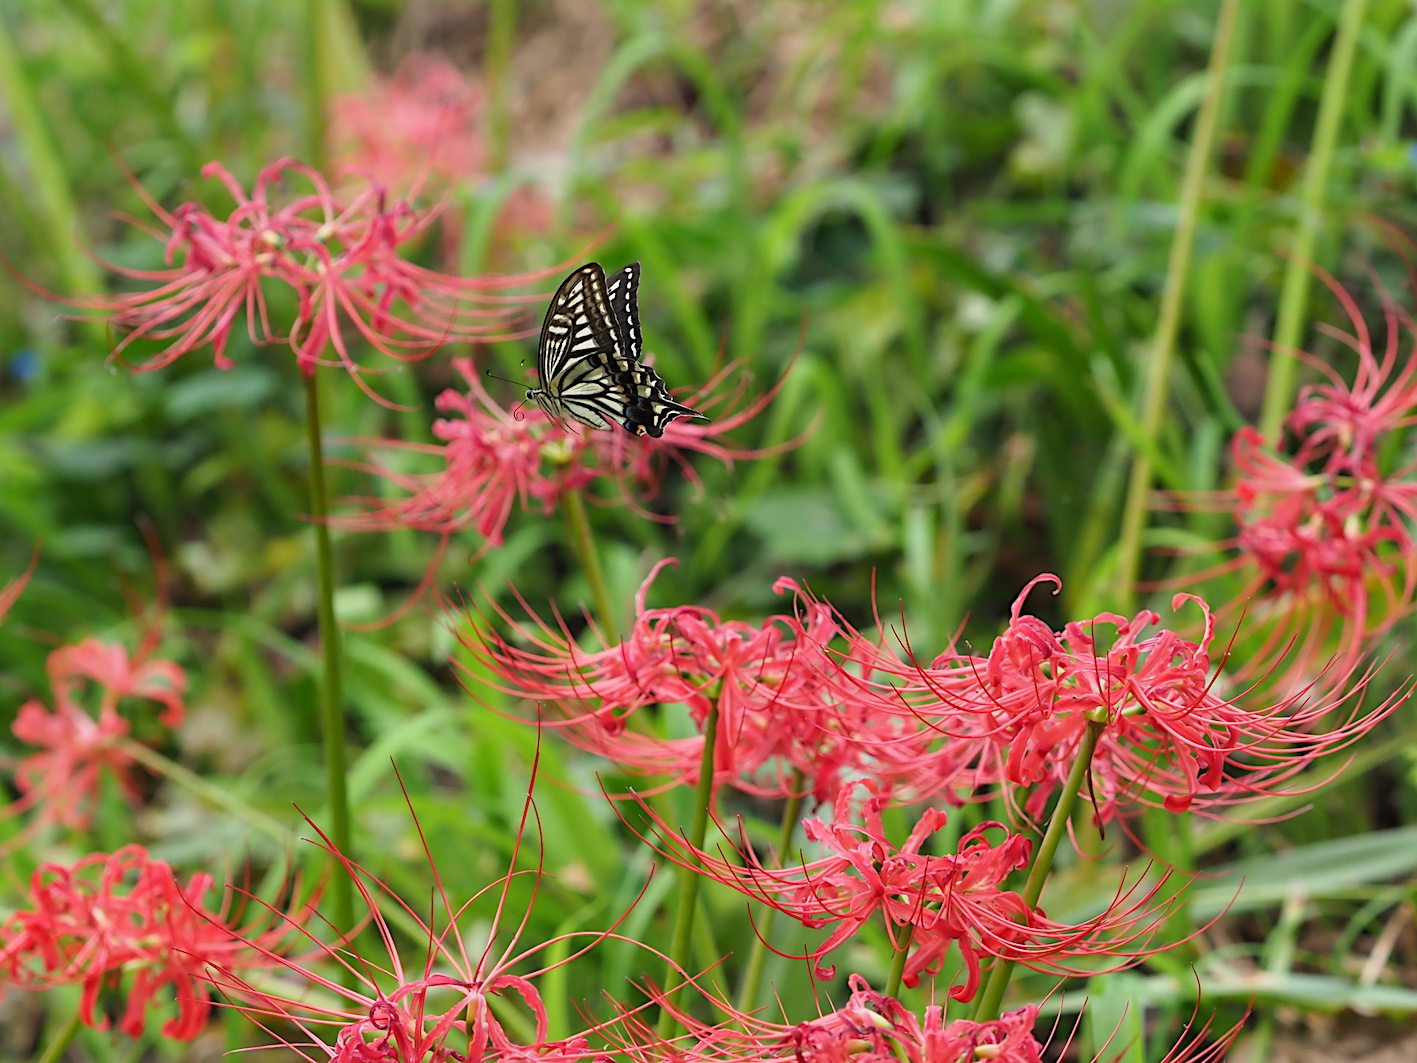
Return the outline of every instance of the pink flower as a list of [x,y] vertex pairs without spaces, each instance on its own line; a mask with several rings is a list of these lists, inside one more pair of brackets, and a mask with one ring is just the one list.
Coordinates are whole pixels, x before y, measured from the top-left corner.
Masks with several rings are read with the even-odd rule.
[[486,102],[483,87],[444,60],[428,55],[406,56],[393,79],[376,78],[366,92],[334,98],[330,104],[331,120],[327,136],[337,168],[362,172],[384,186],[411,195],[430,180],[442,185],[483,174],[486,161],[482,126]]
[[[110,269],[151,286],[145,291],[77,301],[128,333],[114,349],[118,357],[139,340],[157,342],[162,350],[135,367],[146,371],[167,366],[186,353],[211,345],[218,368],[232,365],[225,351],[233,329],[243,324],[253,344],[288,343],[306,374],[323,364],[342,364],[367,392],[366,368],[356,361],[350,345],[357,338],[397,361],[416,360],[449,342],[487,340],[507,335],[507,323],[522,299],[493,293],[543,276],[456,278],[399,259],[398,249],[421,238],[430,221],[404,201],[389,203],[383,186],[371,180],[349,201],[338,200],[320,174],[288,158],[262,169],[249,195],[220,163],[209,163],[202,175],[220,180],[236,204],[230,214],[221,218],[194,201],[169,213],[150,199],[148,205],[166,230],[166,269],[157,270]],[[285,288],[295,298],[294,320],[285,328],[272,323],[268,295],[271,285]],[[273,192],[292,176],[307,182],[312,191],[274,202]]]
[[309,913],[305,908],[283,915],[283,925],[273,928],[258,921],[239,929],[230,925],[227,911],[211,912],[202,903],[213,882],[212,876],[200,872],[182,888],[169,864],[150,858],[143,848],[134,844],[111,854],[95,853],[69,866],[46,862],[32,875],[29,901],[0,925],[0,973],[9,983],[33,990],[61,985],[81,985],[81,1014],[84,1024],[104,1030],[108,1019],[94,1015],[103,986],[128,980],[127,1005],[118,1028],[134,1038],[143,1034],[146,1014],[166,985],[171,987],[178,1014],[162,1027],[163,1036],[190,1041],[203,1030],[212,1007],[206,971],[209,964],[236,971],[267,965],[292,928],[300,926]]
[[909,987],[938,974],[949,947],[957,947],[966,967],[964,982],[949,989],[951,998],[971,1001],[979,987],[981,955],[1020,962],[1034,969],[1059,974],[1095,971],[1099,957],[1118,970],[1149,951],[1145,942],[1169,914],[1167,902],[1148,908],[1158,893],[1159,884],[1137,896],[1138,887],[1120,888],[1106,912],[1076,927],[1055,922],[1002,886],[1008,875],[1029,865],[1030,841],[989,822],[966,833],[952,855],[930,856],[921,851],[926,841],[946,824],[944,812],[926,808],[904,843],[897,847],[887,838],[880,815],[888,801],[864,783],[865,795],[858,814],[853,808],[856,786],[843,787],[836,800],[834,820],[805,819],[806,840],[819,844],[827,855],[775,867],[764,864],[745,840],[731,857],[699,851],[645,807],[656,828],[656,848],[670,859],[768,905],[810,928],[830,928],[830,935],[807,955],[816,962],[818,977],[831,978],[835,971],[821,960],[852,939],[869,920],[881,917],[896,949],[909,949],[902,980]]
[[[74,828],[86,828],[104,771],[111,773],[136,802],[140,795],[130,775],[132,756],[125,747],[130,723],[118,712],[120,701],[133,699],[154,701],[163,707],[157,719],[166,727],[177,727],[184,717],[185,672],[172,661],[144,659],[150,645],[134,660],[123,647],[88,639],[76,645],[58,649],[49,655],[47,664],[54,701],[52,710],[36,699],[22,705],[11,728],[17,739],[40,750],[24,758],[16,768],[15,781],[22,797],[5,811],[11,815],[32,807],[40,810],[35,824],[50,822]],[[93,716],[84,706],[81,695],[86,681],[97,686],[99,703]]]
[[[765,797],[808,791],[826,800],[839,789],[845,776],[866,767],[863,744],[867,736],[894,723],[878,714],[870,719],[859,702],[843,702],[832,695],[837,666],[826,650],[839,628],[830,609],[819,603],[806,604],[798,613],[774,615],[758,623],[722,620],[707,608],[692,605],[648,609],[647,592],[667,561],[657,564],[636,595],[636,620],[623,643],[593,652],[583,651],[563,623],[555,629],[529,611],[533,626],[520,625],[498,609],[501,619],[512,626],[513,638],[488,633],[471,649],[480,656],[504,692],[539,702],[546,714],[542,721],[563,731],[572,743],[603,756],[632,773],[671,776],[665,787],[697,783],[710,709],[716,707],[715,782]],[[635,718],[648,707],[684,703],[697,735],[664,739]],[[774,587],[780,594],[797,592],[796,584],[782,579]]]
[[927,665],[899,659],[879,646],[856,640],[849,654],[875,676],[851,681],[845,695],[873,699],[881,712],[914,714],[938,739],[929,752],[897,765],[896,786],[919,795],[943,791],[958,801],[1026,788],[1025,812],[1036,819],[1067,776],[1090,726],[1101,730],[1091,764],[1091,798],[1104,821],[1133,803],[1205,811],[1272,794],[1319,757],[1353,744],[1408,697],[1403,691],[1364,713],[1360,700],[1370,673],[1342,695],[1328,696],[1310,688],[1272,702],[1226,679],[1212,653],[1216,622],[1205,601],[1193,595],[1176,595],[1172,608],[1193,604],[1202,611],[1202,634],[1198,643],[1157,625],[1160,615],[1145,609],[1130,621],[1110,613],[1066,624],[1060,632],[1021,611],[1027,594],[1039,583],[1060,581],[1048,574],[1033,580],[1015,600],[1009,626],[983,658],[950,649]]
[[[747,375],[742,373],[732,394],[721,391],[735,366],[718,373],[690,402],[711,409],[722,408],[713,424],[670,423],[661,438],[640,437],[618,430],[590,431],[546,418],[539,410],[506,412],[484,389],[480,375],[468,359],[452,360],[467,390],[447,389],[436,400],[443,417],[433,423],[433,433],[442,443],[432,447],[379,439],[366,444],[370,456],[360,467],[403,493],[392,501],[380,495],[345,500],[359,512],[342,520],[345,525],[366,531],[406,527],[449,534],[471,527],[484,541],[484,548],[500,545],[506,523],[515,508],[552,513],[565,495],[603,478],[617,483],[625,502],[657,489],[667,463],[674,462],[691,481],[698,481],[687,454],[699,452],[731,466],[735,460],[779,453],[798,441],[768,450],[745,450],[723,441],[723,436],[756,416],[775,395],[776,388],[752,401],[743,401]],[[435,454],[442,468],[430,473],[405,472],[384,455]]]

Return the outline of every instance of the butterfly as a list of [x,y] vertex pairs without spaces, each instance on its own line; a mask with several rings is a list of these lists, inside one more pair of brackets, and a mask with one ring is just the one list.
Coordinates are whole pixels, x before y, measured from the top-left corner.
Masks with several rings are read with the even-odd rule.
[[611,421],[638,436],[661,437],[665,426],[678,417],[709,418],[673,400],[656,371],[641,361],[643,341],[638,311],[639,262],[629,264],[608,280],[600,264],[591,261],[572,272],[563,282],[550,303],[540,334],[537,364],[540,387],[526,391],[527,401],[534,401],[554,420],[568,416],[592,428],[608,428]]

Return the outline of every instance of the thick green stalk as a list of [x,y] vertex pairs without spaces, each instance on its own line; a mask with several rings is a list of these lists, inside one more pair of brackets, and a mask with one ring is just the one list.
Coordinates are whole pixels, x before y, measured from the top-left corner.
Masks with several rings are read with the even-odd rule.
[[[1024,902],[1030,909],[1035,908],[1042,893],[1058,847],[1067,830],[1080,788],[1086,775],[1098,741],[1105,730],[1105,723],[1089,721],[1069,776],[1059,796],[1047,829],[1036,853],[1022,896]],[[1015,966],[1013,962],[998,960],[994,964],[973,1018],[979,1023],[998,1019],[1003,998]]]
[[199,798],[226,812],[276,841],[284,843],[290,838],[292,830],[181,765],[130,738],[118,739],[118,744],[124,753],[156,774],[162,776],[187,789]]
[[1276,441],[1294,396],[1295,352],[1302,339],[1315,245],[1327,195],[1328,181],[1346,97],[1348,83],[1366,8],[1366,0],[1346,0],[1331,51],[1304,178],[1298,222],[1283,281],[1273,340],[1273,347],[1259,428],[1265,440]]
[[[307,442],[309,451],[311,516],[316,540],[318,575],[318,618],[322,655],[321,702],[330,839],[341,852],[352,858],[347,790],[346,733],[341,690],[340,637],[335,618],[333,564],[328,522],[329,509],[322,447],[318,373],[300,373],[305,386]],[[330,880],[331,917],[340,933],[349,933],[353,926],[352,884],[337,866]]]
[[59,1063],[69,1045],[77,1033],[81,1025],[80,1010],[76,1007],[66,1023],[60,1028],[46,1047],[36,1063]]
[[885,990],[885,996],[892,998],[898,997],[909,952],[913,937],[914,925],[909,923],[901,931]]
[[[1145,383],[1140,421],[1141,429],[1147,439],[1155,441],[1159,437],[1194,240],[1206,174],[1214,150],[1225,75],[1235,35],[1239,0],[1223,0],[1207,69],[1206,92],[1198,113],[1184,176],[1178,217],[1172,244]],[[1123,609],[1131,609],[1140,565],[1141,544],[1152,483],[1152,464],[1145,449],[1138,449],[1134,456],[1118,551],[1118,585]]]
[[616,612],[611,601],[584,503],[579,491],[572,490],[565,497],[565,513],[569,540],[587,578],[606,644],[611,645],[619,643],[620,638]]
[[[741,982],[737,1010],[746,1013],[755,1007],[768,952],[768,945],[777,912],[775,908],[769,905],[764,910],[756,927],[756,936]],[[784,805],[776,851],[777,866],[782,867],[789,859],[789,849],[793,835],[797,827],[803,801],[801,790],[804,783],[803,772],[797,768],[792,775],[789,795]]]
[[[688,965],[701,876],[691,860],[679,870],[678,903],[664,985],[664,1003],[658,1020],[657,1033],[661,1038],[668,1037],[677,1023],[670,1008],[677,998],[685,977],[681,973]],[[704,724],[704,741],[692,820],[687,840],[691,848],[701,850],[705,841],[713,792],[718,719],[718,705],[714,700]]]

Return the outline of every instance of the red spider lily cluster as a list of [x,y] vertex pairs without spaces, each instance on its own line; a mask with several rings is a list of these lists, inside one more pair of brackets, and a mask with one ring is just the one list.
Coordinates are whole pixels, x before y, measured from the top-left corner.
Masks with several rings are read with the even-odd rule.
[[893,781],[914,795],[942,794],[954,800],[1024,793],[1023,812],[1036,820],[1067,776],[1089,729],[1097,730],[1088,791],[1103,822],[1136,805],[1159,805],[1174,812],[1192,809],[1202,813],[1274,794],[1319,757],[1351,746],[1406,699],[1401,691],[1364,712],[1361,699],[1371,673],[1336,695],[1313,687],[1273,700],[1222,673],[1229,651],[1215,652],[1216,621],[1205,601],[1194,595],[1176,595],[1172,609],[1194,606],[1203,615],[1202,636],[1195,642],[1159,625],[1160,614],[1144,609],[1130,620],[1111,613],[1065,624],[1061,632],[1021,610],[1030,591],[1040,583],[1061,584],[1053,575],[1032,580],[1013,603],[1009,624],[984,657],[963,653],[953,647],[924,665],[908,654],[903,660],[880,643],[854,636],[845,656],[859,666],[844,696],[866,699],[875,711],[917,719],[934,739]]
[[[141,371],[163,368],[189,352],[211,345],[218,368],[232,365],[226,351],[233,331],[243,325],[253,344],[289,344],[301,369],[309,374],[322,364],[341,364],[367,392],[367,369],[355,358],[355,340],[401,362],[420,359],[448,342],[485,340],[508,336],[509,322],[524,299],[496,293],[537,277],[456,278],[405,261],[398,252],[422,238],[432,219],[403,200],[391,201],[383,186],[370,178],[349,198],[338,197],[320,173],[293,160],[282,158],[261,170],[249,194],[221,164],[209,163],[202,175],[219,181],[236,204],[224,217],[193,201],[169,212],[149,198],[146,202],[166,231],[152,233],[166,244],[164,270],[139,270],[110,265],[113,272],[148,286],[143,291],[78,300],[78,306],[97,313],[126,334],[113,351],[120,357],[139,340],[159,344],[162,350],[136,365]],[[271,292],[282,289],[293,303],[288,322],[273,321]],[[303,195],[283,191],[293,178],[310,186]]]
[[645,603],[653,572],[638,595],[635,625],[621,645],[584,651],[564,624],[513,625],[514,637],[482,636],[475,646],[507,692],[539,702],[545,720],[563,729],[571,741],[633,771],[692,784],[697,778],[703,735],[674,739],[624,727],[628,717],[651,706],[683,702],[701,731],[711,698],[719,706],[716,779],[762,797],[809,793],[829,801],[851,777],[868,777],[879,790],[906,802],[938,795],[957,803],[1001,794],[1012,807],[1022,794],[1022,813],[1036,820],[1067,777],[1089,727],[1098,732],[1089,794],[1103,822],[1139,804],[1205,812],[1274,794],[1318,757],[1351,746],[1406,699],[1405,690],[1364,711],[1361,696],[1370,674],[1339,695],[1310,689],[1272,702],[1225,679],[1212,655],[1216,623],[1204,600],[1180,594],[1174,605],[1193,604],[1205,617],[1199,643],[1160,627],[1160,615],[1146,609],[1130,621],[1111,613],[1068,624],[1059,632],[1021,610],[1031,588],[1054,577],[1038,577],[1016,598],[1008,627],[984,657],[951,648],[925,664],[855,630],[832,608],[789,579],[775,588],[796,598],[796,610],[758,624],[720,621],[696,605],[650,610]]
[[1417,420],[1417,363],[1413,351],[1417,327],[1383,292],[1386,339],[1380,350],[1355,301],[1330,275],[1317,271],[1349,317],[1349,330],[1319,326],[1356,356],[1357,368],[1350,383],[1323,361],[1299,351],[1298,356],[1322,375],[1323,381],[1303,388],[1285,424],[1283,447],[1247,426],[1230,443],[1236,483],[1228,492],[1186,500],[1189,507],[1234,513],[1238,530],[1234,539],[1219,545],[1233,550],[1228,562],[1186,579],[1192,584],[1227,573],[1239,573],[1245,584],[1232,600],[1243,604],[1252,622],[1264,621],[1265,643],[1247,655],[1252,674],[1273,670],[1275,656],[1296,644],[1286,676],[1290,685],[1311,683],[1322,672],[1325,685],[1340,686],[1365,649],[1412,610],[1417,590],[1417,467],[1390,444]]
[[[834,696],[837,667],[827,648],[840,629],[833,611],[817,602],[799,614],[775,615],[762,622],[725,621],[698,605],[649,610],[645,604],[651,584],[667,562],[659,563],[638,591],[634,626],[623,643],[593,652],[583,651],[563,622],[555,628],[531,614],[536,629],[514,624],[514,641],[493,632],[471,648],[486,660],[506,692],[538,701],[544,707],[543,721],[562,730],[571,741],[639,774],[670,776],[669,786],[697,783],[710,707],[716,708],[715,781],[760,796],[794,796],[808,791],[823,800],[838,792],[847,778],[866,769],[869,743],[878,730],[885,744],[890,723]],[[649,730],[628,726],[636,715],[661,704],[684,703],[699,733],[685,738],[659,738]],[[778,591],[792,590],[791,581],[780,581]]]
[[1147,952],[1147,938],[1171,913],[1151,904],[1159,888],[1120,890],[1107,911],[1076,927],[1054,922],[1003,885],[1010,874],[1030,866],[1032,843],[997,823],[986,823],[967,832],[950,855],[930,856],[920,850],[947,821],[944,812],[927,808],[899,848],[887,838],[881,815],[889,800],[863,783],[867,795],[857,812],[854,787],[844,787],[836,799],[833,820],[807,819],[803,823],[806,839],[823,850],[823,857],[770,868],[745,841],[731,858],[691,848],[651,811],[659,852],[812,928],[831,927],[830,935],[809,954],[820,978],[833,978],[836,968],[822,964],[823,958],[851,940],[868,921],[882,916],[895,950],[908,952],[902,981],[909,987],[938,974],[952,945],[965,964],[964,981],[950,989],[952,999],[973,1001],[979,986],[981,956],[1020,962],[1036,970],[1062,975],[1080,973],[1075,964],[1085,958],[1109,957],[1121,968]]
[[141,846],[131,845],[110,854],[94,853],[70,865],[44,863],[32,876],[28,901],[0,926],[0,984],[31,990],[71,984],[82,987],[80,1015],[86,1026],[107,1029],[107,1017],[96,1013],[101,989],[126,983],[127,1004],[117,1028],[133,1037],[143,1034],[147,1013],[169,986],[178,1013],[161,1028],[163,1037],[190,1041],[204,1029],[211,1010],[213,991],[207,972],[212,965],[228,970],[245,970],[264,964],[287,944],[289,928],[301,926],[310,912],[298,906],[273,927],[264,919],[242,926],[233,925],[228,912],[208,910],[203,903],[214,882],[210,875],[196,874],[183,887],[169,864],[150,857]]
[[[11,729],[16,738],[39,751],[22,758],[13,777],[22,797],[3,811],[9,815],[35,810],[31,831],[46,823],[78,829],[87,827],[104,772],[113,776],[136,802],[140,797],[131,775],[133,757],[126,747],[131,724],[119,711],[120,702],[132,700],[151,701],[162,707],[156,720],[169,729],[180,725],[185,713],[183,695],[187,686],[186,674],[175,662],[150,658],[155,645],[150,637],[135,658],[124,647],[91,639],[51,652],[47,664],[54,706],[32,699],[21,706]],[[96,714],[85,706],[84,689],[91,684],[99,693]]]
[[[747,374],[739,372],[734,387],[726,387],[738,367],[727,366],[687,402],[716,416],[712,423],[671,422],[661,438],[637,437],[620,431],[592,432],[546,418],[539,410],[508,412],[488,394],[474,365],[466,359],[452,360],[467,390],[447,389],[435,401],[443,416],[432,425],[439,445],[421,446],[390,439],[367,443],[368,457],[360,466],[399,494],[393,499],[377,495],[346,500],[356,513],[341,519],[345,526],[367,531],[405,527],[448,535],[469,528],[483,540],[482,550],[501,545],[503,530],[515,507],[551,512],[566,495],[602,478],[615,482],[626,502],[655,491],[669,462],[694,483],[698,480],[686,456],[698,452],[727,464],[778,452],[738,449],[721,438],[757,415],[773,399],[776,389],[744,403]],[[443,467],[433,472],[400,472],[397,455],[435,455]]]

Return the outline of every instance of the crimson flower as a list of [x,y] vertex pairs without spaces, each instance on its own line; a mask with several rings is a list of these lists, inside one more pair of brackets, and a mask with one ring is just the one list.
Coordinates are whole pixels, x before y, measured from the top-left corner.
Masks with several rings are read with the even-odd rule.
[[[655,577],[673,559],[657,563],[637,593],[635,623],[623,642],[597,651],[582,650],[563,621],[553,628],[528,609],[532,626],[520,625],[499,608],[499,618],[512,627],[512,639],[490,632],[491,624],[474,625],[482,642],[469,647],[484,661],[501,691],[541,703],[543,723],[560,728],[571,742],[635,773],[670,776],[666,787],[697,783],[710,709],[716,707],[715,783],[765,797],[812,792],[822,801],[836,793],[847,776],[866,769],[863,741],[874,729],[894,726],[890,718],[861,712],[861,702],[844,702],[834,696],[835,661],[826,652],[839,627],[831,610],[819,602],[807,603],[795,613],[770,616],[761,622],[725,621],[708,609],[692,605],[650,609],[645,602]],[[675,738],[660,737],[645,709],[683,703],[697,733]],[[797,584],[780,579],[775,591],[797,594]]]
[[[395,499],[376,495],[346,500],[357,511],[340,522],[357,530],[386,530],[403,527],[448,534],[471,528],[483,541],[483,549],[500,545],[505,525],[515,507],[551,513],[565,495],[601,478],[615,482],[628,503],[657,489],[667,463],[674,462],[692,482],[699,482],[686,455],[699,452],[731,466],[735,460],[767,456],[786,449],[747,450],[723,441],[722,437],[762,412],[777,390],[745,402],[747,374],[741,373],[733,391],[723,389],[737,367],[726,367],[687,402],[709,411],[719,407],[714,424],[670,423],[661,438],[639,437],[618,430],[588,431],[548,419],[539,410],[508,412],[490,397],[470,360],[452,360],[467,390],[447,389],[435,401],[443,417],[433,423],[433,433],[441,444],[429,446],[394,440],[374,440],[366,444],[370,456],[360,467],[394,489]],[[442,466],[433,472],[404,472],[402,455],[434,454]]]
[[[947,1023],[942,1007],[929,1006],[921,1018],[894,999],[873,990],[858,973],[849,977],[850,998],[842,1007],[810,1021],[787,1027],[745,1015],[739,1018],[759,1048],[754,1063],[1040,1063],[1049,1044],[1039,1041],[1034,1034],[1039,1009],[1031,1004],[984,1023],[961,1018]],[[1161,1063],[1219,1063],[1240,1030],[1240,1025],[1208,1038],[1209,1024],[1198,1024],[1194,1015],[1176,1045]],[[1124,1046],[1100,1048],[1092,1063],[1119,1058]],[[1049,1059],[1060,1053],[1054,1045]]]
[[[218,368],[232,365],[225,351],[233,330],[243,323],[253,344],[289,343],[304,373],[327,363],[327,347],[367,392],[366,369],[356,361],[349,342],[357,337],[388,357],[406,361],[423,357],[446,342],[484,340],[504,336],[519,298],[494,293],[544,275],[460,278],[445,275],[400,259],[398,249],[422,237],[431,219],[402,200],[390,203],[383,186],[370,179],[348,202],[338,198],[318,172],[293,160],[281,159],[261,170],[249,194],[220,163],[208,163],[202,176],[219,180],[234,200],[235,208],[223,218],[194,201],[169,212],[150,199],[146,202],[165,230],[166,269],[140,270],[109,266],[115,273],[151,286],[140,292],[77,300],[127,333],[113,352],[119,357],[139,340],[157,342],[163,349],[134,368],[148,370],[165,367],[186,353],[211,345]],[[287,329],[273,323],[268,292],[283,287],[294,299],[293,320]],[[311,187],[305,194],[273,198],[290,178],[299,178]]]
[[81,986],[80,1014],[85,1025],[105,1030],[108,1019],[94,1014],[102,987],[128,980],[127,1004],[118,1029],[136,1038],[143,1033],[146,1015],[165,987],[170,987],[178,1013],[161,1028],[164,1037],[190,1041],[202,1031],[210,1013],[212,996],[206,973],[209,964],[236,971],[265,966],[282,949],[290,929],[301,926],[310,911],[301,907],[283,915],[281,925],[272,927],[262,919],[237,929],[228,910],[213,912],[202,903],[214,880],[206,873],[195,874],[183,888],[169,864],[150,857],[141,846],[131,845],[110,854],[94,853],[69,866],[46,862],[32,875],[29,900],[0,925],[0,975],[10,984],[33,990],[68,984]]
[[1201,638],[1195,642],[1162,627],[1157,613],[1144,609],[1131,620],[1109,613],[1065,624],[1060,632],[1021,611],[1028,593],[1040,583],[1060,584],[1056,576],[1043,575],[1030,582],[1013,604],[1009,626],[982,658],[951,648],[927,665],[855,636],[849,655],[874,678],[850,679],[848,695],[874,700],[880,712],[914,715],[937,737],[937,744],[913,762],[900,761],[895,785],[919,795],[942,791],[958,801],[1001,791],[1012,801],[1012,787],[1025,789],[1024,812],[1036,820],[1067,777],[1089,727],[1101,729],[1091,766],[1091,799],[1103,821],[1133,803],[1205,811],[1272,794],[1319,757],[1355,743],[1408,696],[1404,690],[1365,713],[1360,700],[1370,673],[1339,696],[1310,689],[1270,702],[1221,673],[1229,651],[1214,655],[1216,621],[1205,601],[1193,595],[1176,595],[1172,608],[1193,605],[1202,613]]
[[[524,875],[538,888],[542,869],[515,870],[528,822],[538,816],[528,790],[507,873],[456,905],[450,898],[415,815],[414,821],[435,882],[435,895],[445,923],[440,929],[370,872],[341,853],[318,826],[319,846],[331,855],[353,882],[368,911],[373,933],[388,955],[377,963],[361,955],[348,938],[333,948],[293,921],[290,928],[305,936],[320,965],[282,955],[253,940],[250,945],[280,967],[291,996],[283,996],[268,982],[256,987],[234,970],[218,970],[212,977],[242,1011],[263,1026],[271,1019],[295,1027],[301,1039],[295,1041],[267,1026],[280,1043],[308,1060],[326,1059],[336,1063],[439,1063],[516,1060],[520,1063],[568,1063],[597,1056],[589,1041],[601,1028],[594,1026],[567,1040],[551,1040],[547,1011],[534,981],[542,974],[575,960],[615,932],[571,932],[525,947],[521,944],[532,910],[516,917],[508,910],[513,882]],[[497,997],[510,998],[531,1014],[535,1033],[531,1044],[520,1043],[504,1028],[490,1002]],[[396,909],[425,937],[417,964],[405,964],[384,911]],[[491,925],[477,927],[485,946],[471,945],[458,921],[482,897],[495,898]],[[312,986],[340,1003],[326,1004],[306,999]],[[322,973],[331,966],[344,969],[342,979]],[[515,925],[508,934],[503,921],[510,915]],[[544,957],[559,951],[567,954],[548,962]]]
[[[931,857],[921,851],[926,841],[946,824],[945,812],[926,808],[904,843],[897,847],[887,838],[880,814],[889,801],[868,782],[841,788],[831,821],[807,818],[803,824],[808,842],[819,844],[827,855],[778,867],[760,860],[743,834],[739,848],[729,856],[697,850],[644,805],[657,833],[656,848],[666,857],[776,909],[810,928],[830,928],[830,935],[808,954],[821,978],[832,978],[836,968],[822,964],[823,958],[852,939],[866,922],[881,916],[896,950],[909,949],[902,980],[909,987],[938,974],[950,945],[956,945],[965,964],[964,982],[949,989],[951,998],[971,1001],[979,988],[981,956],[992,956],[1056,974],[1076,974],[1081,968],[1069,958],[1101,959],[1117,970],[1150,951],[1145,942],[1170,912],[1167,901],[1151,906],[1161,886],[1120,888],[1106,912],[1076,927],[1052,921],[1002,884],[1012,872],[1029,866],[1031,843],[996,823],[985,823],[965,834],[952,854]],[[858,812],[853,806],[858,788],[866,791]]]
[[1249,656],[1253,675],[1270,672],[1281,654],[1289,657],[1285,676],[1291,686],[1312,683],[1326,656],[1340,665],[1321,681],[1335,689],[1349,677],[1347,669],[1374,640],[1412,610],[1417,587],[1417,469],[1399,440],[1417,420],[1417,359],[1401,347],[1417,338],[1417,326],[1384,294],[1386,341],[1380,352],[1355,300],[1327,273],[1317,270],[1350,319],[1347,331],[1320,326],[1356,355],[1357,365],[1351,383],[1319,359],[1299,351],[1296,355],[1319,372],[1323,380],[1300,390],[1281,441],[1267,441],[1253,428],[1243,428],[1230,442],[1236,483],[1228,491],[1181,497],[1183,508],[1234,513],[1236,535],[1215,545],[1230,556],[1225,561],[1176,582],[1193,587],[1222,576],[1237,576],[1241,586],[1226,593],[1263,632],[1263,644]]
[[[40,811],[35,824],[49,822],[72,828],[86,828],[103,772],[111,773],[136,802],[139,794],[130,775],[132,757],[125,747],[131,726],[118,710],[121,700],[134,699],[154,701],[162,707],[157,720],[166,727],[178,727],[185,713],[186,673],[172,661],[148,658],[150,643],[133,659],[123,647],[91,639],[50,653],[47,665],[54,702],[52,710],[36,699],[21,705],[11,730],[19,740],[40,750],[22,759],[16,769],[15,780],[22,797],[5,811],[12,815],[33,807]],[[83,687],[91,682],[97,688],[99,705],[94,716],[83,706]]]

